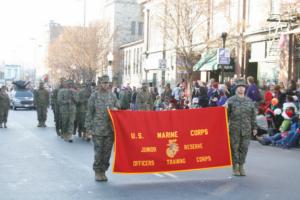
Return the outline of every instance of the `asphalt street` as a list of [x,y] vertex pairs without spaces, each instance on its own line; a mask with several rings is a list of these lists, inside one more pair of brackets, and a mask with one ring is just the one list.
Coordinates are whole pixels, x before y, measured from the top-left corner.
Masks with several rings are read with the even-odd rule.
[[56,136],[54,127],[52,111],[48,112],[47,128],[37,128],[36,111],[18,110],[9,112],[8,129],[0,129],[0,200],[89,200],[93,199],[102,200],[150,200],[155,199],[190,200],[194,199],[217,200],[221,199],[232,200],[296,200],[300,199],[299,187],[300,183],[300,148],[288,150],[261,145],[253,141],[250,146],[246,167],[247,177],[231,177],[231,168],[187,172],[138,175],[126,175],[112,174],[110,169],[108,173],[109,182],[103,183],[95,182],[92,168],[93,156],[93,145],[76,137],[73,143],[67,143]]

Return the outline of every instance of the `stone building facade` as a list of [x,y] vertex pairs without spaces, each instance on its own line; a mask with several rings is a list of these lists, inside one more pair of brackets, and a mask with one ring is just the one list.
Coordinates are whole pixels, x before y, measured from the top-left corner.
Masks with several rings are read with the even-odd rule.
[[137,0],[106,0],[104,7],[104,19],[109,22],[110,26],[110,32],[112,36],[112,41],[110,46],[109,51],[113,53],[114,58],[112,65],[112,69],[114,81],[119,86],[122,82],[123,67],[122,52],[120,51],[120,47],[125,44],[133,42],[138,40],[143,39],[144,29],[143,16],[142,11],[140,6],[137,2]]

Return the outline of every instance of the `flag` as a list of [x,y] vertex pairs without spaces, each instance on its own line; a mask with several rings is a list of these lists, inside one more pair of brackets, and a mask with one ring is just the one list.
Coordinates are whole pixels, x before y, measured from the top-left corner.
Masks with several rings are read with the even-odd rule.
[[227,120],[226,108],[222,107],[216,107],[212,108],[207,108],[184,110],[160,111],[125,111],[109,110],[114,129],[115,139],[113,172],[118,173],[150,173],[163,172],[182,171],[224,167],[231,166],[231,159],[229,138]]

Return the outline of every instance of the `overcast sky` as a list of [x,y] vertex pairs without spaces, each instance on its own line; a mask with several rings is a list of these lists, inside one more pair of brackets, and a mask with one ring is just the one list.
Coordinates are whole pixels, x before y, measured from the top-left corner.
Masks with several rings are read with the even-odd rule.
[[[45,43],[47,40],[47,30],[49,21],[52,20],[63,25],[83,25],[83,20],[84,0],[0,0],[0,23],[1,27],[0,36],[0,63],[4,62],[7,64],[19,64],[28,66],[29,65],[42,65],[42,59],[45,52]],[[86,19],[87,25],[90,21],[94,21],[102,17],[103,0],[86,0]]]

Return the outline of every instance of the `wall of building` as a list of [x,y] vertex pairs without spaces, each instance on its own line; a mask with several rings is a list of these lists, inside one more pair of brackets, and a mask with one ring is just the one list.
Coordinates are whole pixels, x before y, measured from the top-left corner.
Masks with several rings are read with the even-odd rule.
[[130,45],[121,49],[123,57],[123,67],[122,71],[123,77],[123,85],[131,84],[129,85],[139,87],[144,79],[145,72],[142,66],[143,62],[143,41],[140,42],[136,43],[137,44]]
[[19,65],[5,65],[5,80],[8,81],[8,80],[10,81],[19,80],[21,77],[21,66]]
[[[281,0],[263,0],[259,1],[241,0],[210,0],[211,12],[207,15],[212,20],[208,23],[209,29],[207,33],[211,39],[216,39],[215,44],[221,42],[220,34],[225,31],[228,32],[228,47],[232,49],[233,56],[235,57],[235,69],[236,76],[245,76],[252,75],[258,79],[260,84],[264,81],[269,82],[277,82],[282,81],[287,82],[288,79],[295,78],[294,74],[300,74],[298,67],[297,56],[293,55],[296,47],[296,38],[291,41],[286,38],[285,49],[279,49],[278,45],[280,34],[287,31],[287,23],[269,22],[270,13],[277,14],[283,13],[294,7]],[[173,55],[166,58],[167,63],[171,63],[171,57],[176,57],[175,53],[171,51],[172,45],[165,40],[163,32],[157,21],[157,15],[164,11],[159,6],[159,0],[141,0],[140,2],[144,9],[145,29],[144,46],[147,54],[144,63],[145,69],[150,69],[148,75],[148,79],[151,79],[152,74],[156,73],[158,78],[161,78],[159,71],[153,70],[158,67],[158,60],[163,58],[164,46],[167,54]],[[170,79],[178,80],[178,71],[174,70],[169,72]],[[206,38],[205,34],[199,35],[198,42]],[[282,27],[276,31],[277,24]],[[223,3],[223,7],[215,8]],[[208,27],[204,24],[203,31]],[[202,73],[200,77],[206,77]],[[147,32],[147,27],[149,27],[149,32]],[[149,23],[148,20],[148,13],[149,15]]]
[[4,65],[0,65],[0,84],[1,86],[5,84],[5,80],[4,77],[5,79],[4,74],[5,72]]
[[[113,35],[113,39],[111,44],[110,49],[114,56],[114,60],[112,68],[114,77],[119,77],[118,84],[120,84],[122,80],[120,78],[122,74],[122,55],[118,48],[124,44],[129,43],[143,38],[143,31],[139,31],[139,25],[143,30],[143,17],[140,5],[137,2],[137,0],[107,0],[105,5],[104,12],[104,18],[109,22],[111,34]],[[134,22],[134,27],[132,26]]]

